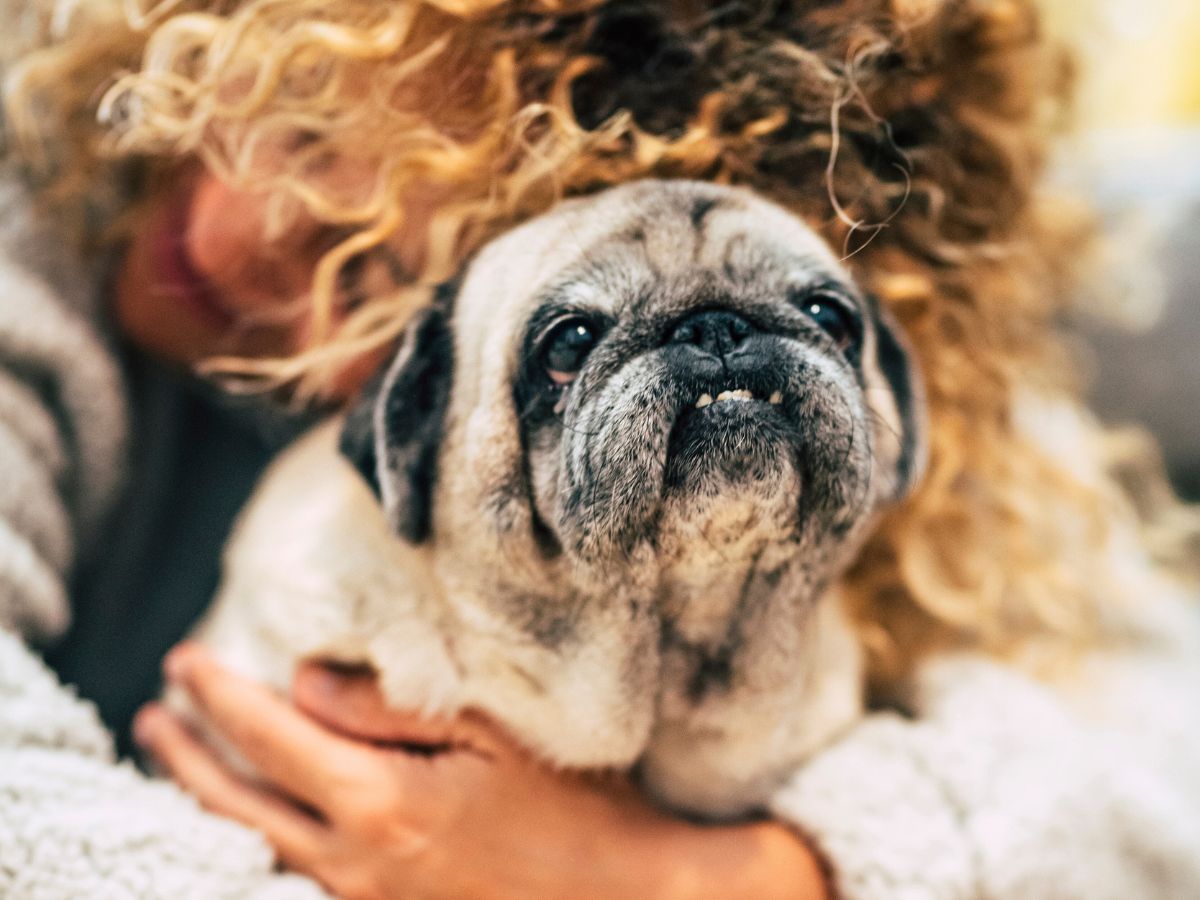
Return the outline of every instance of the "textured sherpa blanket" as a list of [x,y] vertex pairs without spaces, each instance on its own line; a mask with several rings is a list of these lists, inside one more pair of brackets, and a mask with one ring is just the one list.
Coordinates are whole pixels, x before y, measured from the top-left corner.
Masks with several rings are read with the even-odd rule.
[[169,783],[148,779],[127,763],[115,763],[109,738],[90,706],[71,696],[13,634],[0,631],[0,897],[10,900],[80,900],[173,898],[313,900],[327,896],[313,883],[300,877],[273,873],[273,853],[259,834],[201,811],[195,802]]

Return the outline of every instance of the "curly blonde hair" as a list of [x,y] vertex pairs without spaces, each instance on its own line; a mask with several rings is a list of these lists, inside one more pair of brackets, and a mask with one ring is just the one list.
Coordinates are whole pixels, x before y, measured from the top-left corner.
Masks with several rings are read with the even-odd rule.
[[[1106,437],[1081,410],[1058,323],[1069,302],[1072,263],[1085,258],[1086,221],[1072,204],[1037,190],[1050,139],[1063,120],[1071,73],[1067,56],[1043,33],[1032,0],[778,0],[761,3],[612,0],[164,0],[145,9],[138,0],[44,0],[22,4],[24,43],[6,62],[8,152],[39,180],[50,202],[74,207],[89,222],[125,187],[196,156],[222,177],[268,191],[281,212],[302,208],[335,228],[340,239],[316,267],[311,344],[292,359],[211,361],[209,368],[256,385],[292,384],[302,396],[320,396],[341,364],[392,341],[409,315],[489,237],[566,197],[645,176],[698,178],[747,185],[799,213],[845,253],[854,273],[889,306],[909,334],[926,378],[932,432],[929,473],[915,496],[883,522],[845,582],[878,686],[891,687],[930,649],[963,645],[1003,654],[1043,636],[1083,647],[1101,638],[1108,609],[1153,587],[1162,570],[1125,565],[1114,544],[1140,541],[1154,554],[1181,560],[1196,523],[1164,492],[1146,528],[1104,463]],[[339,277],[347,265],[412,227],[425,228],[425,251],[395,290],[372,294],[335,317]],[[353,191],[321,174],[338,157],[351,157],[373,177]],[[416,222],[413,195],[436,198],[436,215]]]

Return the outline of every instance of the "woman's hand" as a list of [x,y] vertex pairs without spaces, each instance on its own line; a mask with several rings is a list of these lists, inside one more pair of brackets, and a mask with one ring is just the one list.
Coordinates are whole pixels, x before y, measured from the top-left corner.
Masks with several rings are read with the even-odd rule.
[[211,809],[263,831],[288,866],[312,876],[343,898],[455,898],[473,900],[693,897],[818,898],[827,894],[816,857],[791,831],[772,823],[707,828],[676,820],[655,809],[622,780],[554,771],[531,758],[494,724],[470,712],[452,720],[426,719],[386,707],[371,676],[309,666],[299,672],[292,692],[299,711],[267,689],[224,670],[197,645],[181,645],[167,658],[167,676],[188,690],[216,729],[254,765],[266,783],[254,784],[236,776],[161,706],[144,707],[134,727],[137,738],[175,779]]

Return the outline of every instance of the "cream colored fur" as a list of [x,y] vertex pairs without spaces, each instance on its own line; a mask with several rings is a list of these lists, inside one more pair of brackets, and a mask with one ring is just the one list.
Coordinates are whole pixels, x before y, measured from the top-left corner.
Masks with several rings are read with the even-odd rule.
[[[605,766],[628,753],[628,734],[615,733],[611,722],[564,716],[561,711],[596,709],[589,697],[611,691],[613,647],[602,642],[574,664],[569,681],[553,684],[551,698],[534,697],[517,666],[540,667],[538,648],[490,636],[505,633],[505,624],[492,620],[487,604],[449,603],[432,570],[431,551],[402,543],[390,532],[378,501],[337,450],[338,419],[312,431],[273,463],[239,521],[225,557],[225,577],[217,599],[194,633],[234,670],[287,692],[296,663],[308,657],[369,664],[379,671],[383,690],[393,705],[441,714],[474,707],[518,728],[549,761],[578,767]],[[835,596],[830,596],[806,631],[808,676],[789,691],[746,703],[736,740],[716,744],[712,753],[689,731],[663,724],[653,731],[643,762],[672,783],[677,794],[693,796],[705,805],[741,806],[742,797],[713,797],[712,770],[754,773],[766,757],[805,757],[860,715],[860,652]],[[187,709],[186,699],[174,691],[169,695],[176,708]],[[727,720],[715,726],[729,731]]]
[[[528,493],[509,489],[524,460],[512,394],[520,329],[548,285],[598,259],[610,263],[603,286],[572,280],[583,301],[602,307],[662,280],[685,285],[699,273],[744,273],[765,298],[737,302],[775,303],[778,279],[850,278],[815,234],[796,218],[744,191],[699,184],[649,182],[570,202],[494,241],[469,268],[454,308],[454,379],[439,456],[431,541],[414,547],[396,538],[389,525],[395,499],[385,480],[382,506],[337,448],[338,421],[319,428],[278,459],[243,515],[227,553],[224,583],[198,634],[228,665],[285,690],[297,661],[311,656],[367,663],[378,669],[385,694],[394,705],[445,714],[472,707],[493,716],[535,752],[556,765],[579,768],[635,766],[647,790],[672,807],[716,818],[741,815],[759,806],[810,755],[862,715],[860,655],[828,576],[845,564],[896,487],[898,408],[873,361],[865,360],[863,392],[828,355],[802,349],[810,372],[861,406],[852,409],[862,433],[851,445],[868,491],[835,542],[816,543],[812,562],[792,560],[814,524],[796,530],[794,476],[664,501],[657,535],[615,560],[543,554],[532,534],[532,516],[554,516],[554,502],[534,510],[527,500],[556,496],[555,479],[534,464]],[[693,648],[715,648],[736,633],[734,675],[722,690],[696,695]],[[560,647],[533,638],[505,598],[534,598],[541,612],[561,604],[572,637]],[[779,585],[742,609],[736,601],[760,563],[775,566]],[[686,212],[699,198],[719,207],[699,229]],[[678,642],[663,641],[667,620]],[[621,238],[640,222],[638,240]]]

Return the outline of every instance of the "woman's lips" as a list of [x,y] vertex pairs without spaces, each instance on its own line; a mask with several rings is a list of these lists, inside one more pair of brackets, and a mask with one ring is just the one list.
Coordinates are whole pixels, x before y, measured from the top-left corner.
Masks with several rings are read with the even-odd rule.
[[188,253],[185,236],[190,216],[190,194],[170,210],[156,238],[153,255],[155,285],[164,297],[174,299],[189,309],[199,319],[214,329],[227,330],[234,324],[234,316],[221,301],[220,295],[206,278],[197,270]]

